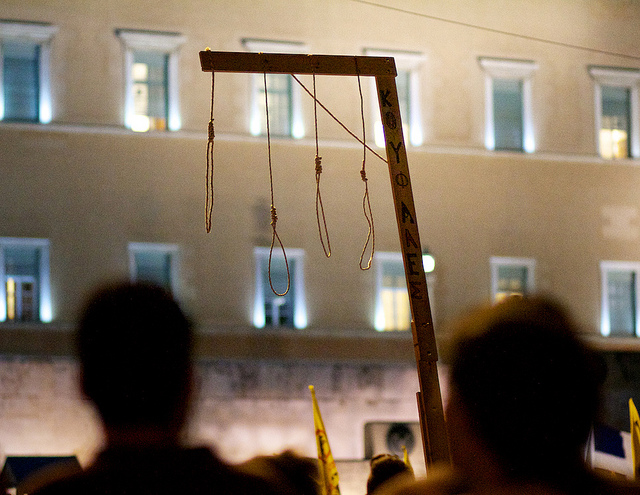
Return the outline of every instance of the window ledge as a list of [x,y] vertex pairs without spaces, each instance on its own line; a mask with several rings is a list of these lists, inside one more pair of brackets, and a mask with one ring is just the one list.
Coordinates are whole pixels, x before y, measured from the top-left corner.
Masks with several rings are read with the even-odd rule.
[[[411,332],[391,332],[379,333],[372,330],[366,332],[353,330],[349,333],[337,334],[336,330],[300,331],[292,329],[257,329],[245,326],[221,329],[198,329],[196,333],[195,353],[197,358],[203,360],[225,359],[323,362],[414,363],[415,359]],[[71,357],[75,355],[74,328],[72,324],[14,323],[2,322],[0,326],[0,354],[45,357],[60,356]]]
[[385,335],[371,330],[366,337],[361,333],[350,335],[346,334],[342,335],[314,332],[307,329],[303,331],[296,331],[288,329],[247,329],[247,331],[229,332],[219,332],[197,333],[196,354],[199,359],[225,359],[328,362],[401,363],[415,363],[413,344],[410,332],[389,332],[397,335]]
[[640,338],[634,337],[607,337],[596,335],[586,335],[582,337],[584,341],[593,348],[598,351],[613,352],[640,352]]
[[0,354],[5,354],[39,356],[68,356],[74,354],[74,337],[71,325],[42,323],[36,322],[1,322],[0,327]]

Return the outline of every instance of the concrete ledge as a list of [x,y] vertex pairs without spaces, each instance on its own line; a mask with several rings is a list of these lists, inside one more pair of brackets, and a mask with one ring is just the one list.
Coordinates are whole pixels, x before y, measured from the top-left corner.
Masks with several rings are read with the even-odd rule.
[[[267,331],[243,327],[229,331],[222,332],[208,331],[199,331],[196,335],[196,355],[198,359],[265,360],[371,362],[404,362],[409,363],[414,361],[413,343],[410,333],[381,334],[374,332],[356,332],[344,335],[309,330],[293,331],[289,330],[277,331]],[[40,324],[0,324],[0,354],[9,355],[50,356],[71,356],[75,355],[73,329],[72,325]]]

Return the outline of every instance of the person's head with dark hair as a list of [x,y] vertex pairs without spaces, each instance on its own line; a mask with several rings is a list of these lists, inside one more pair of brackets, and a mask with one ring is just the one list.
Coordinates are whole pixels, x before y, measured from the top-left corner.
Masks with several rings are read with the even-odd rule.
[[414,474],[412,468],[396,455],[392,454],[380,454],[373,457],[370,461],[370,474],[367,481],[367,495],[373,494],[375,490],[389,482],[405,482],[414,479]]
[[[583,449],[598,408],[602,372],[594,355],[578,338],[575,325],[565,310],[554,301],[544,298],[511,298],[495,306],[478,310],[459,322],[453,333],[454,337],[450,350],[450,399],[447,409],[453,460],[469,471],[486,469],[482,462],[493,458],[505,478],[561,485],[566,477],[583,469]],[[486,455],[480,460],[470,445],[469,438],[475,438]]]
[[109,441],[127,440],[117,436],[117,432],[146,431],[170,441],[177,437],[185,421],[191,388],[192,370],[192,332],[190,324],[171,294],[159,287],[148,284],[124,282],[102,287],[89,298],[79,320],[77,339],[83,392],[93,401],[105,425]]

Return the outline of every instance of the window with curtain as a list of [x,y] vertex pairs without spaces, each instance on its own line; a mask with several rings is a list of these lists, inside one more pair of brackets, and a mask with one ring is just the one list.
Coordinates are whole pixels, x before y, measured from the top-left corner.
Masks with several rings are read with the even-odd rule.
[[620,337],[635,337],[639,334],[640,328],[638,324],[638,274],[640,270],[640,263],[628,262],[602,261],[601,266],[602,293],[601,314],[601,332],[603,336]]
[[521,151],[531,153],[535,151],[535,141],[533,120],[532,89],[532,80],[537,67],[536,62],[524,60],[498,59],[483,57],[479,57],[479,63],[485,73],[485,147],[490,150]]
[[532,294],[535,288],[535,260],[530,258],[523,258],[497,257],[490,258],[491,272],[492,301],[498,302],[507,297],[514,296],[524,296]]
[[613,159],[628,158],[630,155],[630,123],[631,97],[629,88],[623,87],[604,86],[601,88],[602,104],[602,112],[599,136],[599,146],[601,157],[608,159]]
[[495,147],[496,150],[506,150],[523,151],[523,104],[522,81],[515,79],[493,79],[493,104]]
[[131,68],[133,82],[132,87],[134,106],[132,125],[132,130],[166,130],[168,118],[168,62],[169,58],[166,53],[146,51],[134,51],[133,56],[134,61]]
[[125,98],[124,121],[125,127],[137,132],[159,131],[166,130],[175,131],[181,129],[181,119],[179,107],[179,84],[178,53],[181,46],[187,39],[179,33],[141,31],[122,29],[116,29],[115,33],[124,45]]
[[376,330],[380,331],[409,330],[411,325],[410,303],[407,288],[403,262],[401,253],[391,253],[381,252],[375,254],[378,260],[377,277],[377,303],[375,325]]
[[50,42],[58,28],[49,24],[7,21],[0,21],[0,120],[20,122],[30,122],[49,123],[52,118],[52,109],[49,68],[50,56]]
[[15,238],[0,238],[0,278],[2,282],[0,289],[0,321],[17,322],[51,322],[51,303],[49,277],[49,242],[45,239]]
[[[286,253],[289,272],[281,251],[275,250],[271,256],[271,267],[269,271],[269,262],[270,248],[256,247],[254,251],[256,278],[253,323],[257,328],[272,327],[306,328],[307,322],[303,271],[304,251],[300,249],[287,249]],[[289,280],[289,289],[286,293],[287,286]]]
[[4,120],[37,122],[39,118],[39,65],[40,49],[38,44],[27,42],[9,42],[2,43],[2,71],[4,99]]
[[178,248],[175,244],[152,243],[129,243],[130,272],[130,276],[133,281],[147,282],[156,284],[162,287],[176,295],[178,271]]

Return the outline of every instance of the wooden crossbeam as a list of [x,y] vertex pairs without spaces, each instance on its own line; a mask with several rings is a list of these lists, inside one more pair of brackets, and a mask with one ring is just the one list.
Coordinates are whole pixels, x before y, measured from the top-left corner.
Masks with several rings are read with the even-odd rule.
[[271,73],[294,74],[338,75],[347,76],[396,76],[395,60],[391,57],[344,56],[338,55],[316,55],[269,53],[235,52],[223,52],[206,50],[200,52],[200,58],[202,71],[211,72]]

